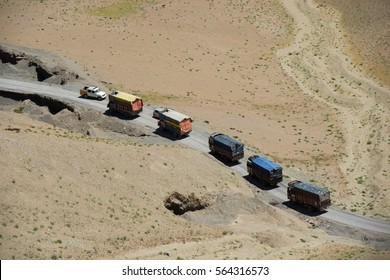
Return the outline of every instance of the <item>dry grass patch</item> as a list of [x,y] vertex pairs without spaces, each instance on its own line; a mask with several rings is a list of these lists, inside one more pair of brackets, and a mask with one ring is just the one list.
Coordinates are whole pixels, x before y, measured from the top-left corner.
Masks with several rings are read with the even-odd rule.
[[98,16],[108,17],[113,19],[117,19],[124,16],[134,14],[142,10],[146,6],[156,2],[157,1],[151,0],[121,0],[113,3],[96,8],[92,8],[90,11],[91,15]]

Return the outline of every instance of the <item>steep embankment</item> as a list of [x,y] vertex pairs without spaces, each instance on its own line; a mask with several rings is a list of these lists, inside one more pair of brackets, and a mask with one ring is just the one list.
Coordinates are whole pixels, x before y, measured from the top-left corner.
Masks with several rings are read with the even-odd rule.
[[[112,140],[88,136],[62,129],[28,118],[28,112],[20,113],[0,111],[0,144],[0,161],[4,175],[0,179],[1,208],[0,255],[3,259],[95,259],[136,258],[175,259],[272,258],[336,258],[345,254],[336,248],[350,247],[350,258],[386,258],[386,252],[374,250],[357,240],[330,236],[319,227],[314,216],[309,222],[301,220],[294,211],[290,213],[254,198],[248,183],[211,157],[207,157],[194,150],[173,145],[141,144],[126,140]],[[196,197],[206,209],[178,216],[165,208],[167,199],[173,192],[178,192],[188,197]],[[319,254],[307,254],[306,249],[310,246],[315,246]],[[334,250],[327,249],[330,241],[334,246]]]

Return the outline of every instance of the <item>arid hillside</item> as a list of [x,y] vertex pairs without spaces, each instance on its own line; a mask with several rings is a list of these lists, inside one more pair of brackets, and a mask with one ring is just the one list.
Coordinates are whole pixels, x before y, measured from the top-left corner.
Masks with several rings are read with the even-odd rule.
[[[390,255],[382,237],[326,223],[314,217],[304,219],[297,212],[270,205],[254,197],[254,187],[210,156],[174,144],[142,144],[131,138],[120,140],[106,133],[104,137],[94,137],[59,128],[41,121],[30,119],[49,112],[30,103],[22,105],[2,100],[0,132],[0,162],[2,166],[1,187],[1,210],[0,255],[3,259],[248,259],[388,259]],[[203,206],[203,210],[177,215],[166,208],[167,198],[176,192]],[[56,114],[57,120],[68,117],[66,111]],[[181,197],[173,196],[173,202]]]
[[[312,182],[331,190],[333,207],[385,221],[390,221],[390,188],[388,184],[390,165],[390,109],[388,33],[389,4],[385,1],[346,1],[316,0],[217,1],[213,0],[187,1],[127,0],[59,1],[8,0],[0,2],[0,43],[21,46],[15,58],[1,52],[0,77],[37,81],[43,73],[36,64],[49,65],[51,75],[45,82],[60,84],[76,90],[84,83],[97,84],[107,90],[118,89],[139,94],[146,104],[174,108],[188,115],[210,131],[220,131],[244,142],[251,151],[267,156],[283,166],[285,176]],[[369,234],[331,224],[264,201],[267,195],[211,157],[154,135],[152,142],[147,128],[136,128],[130,123],[89,111],[77,116],[66,110],[54,115],[30,101],[17,102],[0,97],[0,130],[2,175],[0,179],[2,203],[0,253],[1,258],[63,258],[171,258],[206,259],[210,258],[309,259],[389,258],[387,247]],[[175,191],[208,206],[204,209],[177,216],[164,207],[164,200]],[[124,126],[129,135],[117,134]],[[20,55],[27,46],[30,56]]]
[[386,0],[376,0],[372,1],[358,0],[359,1],[351,0],[342,1],[330,0],[319,0],[318,3],[331,6],[339,10],[341,14],[341,19],[342,27],[346,30],[352,47],[349,51],[354,58],[356,64],[362,69],[371,74],[371,77],[375,78],[388,87],[390,86],[390,38],[390,3]]
[[[360,41],[353,45],[354,36],[344,30],[342,22],[350,14],[344,15],[329,4],[318,3],[314,1],[209,1],[107,1],[29,1],[11,1],[1,2],[0,29],[3,41],[24,46],[50,50],[82,65],[84,69],[106,83],[108,89],[117,88],[139,94],[150,104],[174,107],[193,117],[195,121],[207,124],[210,129],[227,133],[258,149],[262,153],[284,165],[291,174],[305,174],[305,179],[332,189],[335,205],[362,214],[386,219],[390,217],[390,195],[387,184],[390,161],[385,155],[389,154],[389,90],[365,77],[359,62],[355,60]],[[353,10],[367,20],[370,15],[369,10],[357,9]],[[380,21],[371,21],[372,29],[381,29]],[[375,48],[386,48],[385,36]],[[385,62],[389,60],[386,51],[380,51]],[[372,35],[378,37],[378,33],[366,33],[366,37]],[[370,54],[380,59],[373,50]],[[386,5],[382,3],[381,7],[386,11]]]

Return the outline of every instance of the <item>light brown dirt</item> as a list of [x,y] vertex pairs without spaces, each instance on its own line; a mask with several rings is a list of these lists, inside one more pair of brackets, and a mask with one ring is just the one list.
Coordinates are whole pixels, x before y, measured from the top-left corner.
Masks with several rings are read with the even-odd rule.
[[348,0],[344,1],[330,0],[318,0],[319,4],[332,7],[338,9],[341,13],[341,25],[348,35],[347,39],[351,44],[348,52],[353,58],[359,68],[372,78],[389,87],[390,85],[390,63],[389,50],[390,18],[390,3],[386,0],[374,0],[370,1],[360,0]]
[[[86,71],[106,82],[108,87],[137,92],[149,104],[174,107],[192,116],[212,129],[230,134],[282,164],[289,176],[313,181],[330,189],[335,206],[366,215],[388,220],[390,216],[390,193],[387,183],[389,166],[389,90],[367,77],[349,54],[351,42],[340,25],[342,14],[330,6],[320,5],[313,1],[172,1],[143,1],[142,7],[132,12],[121,14],[114,9],[127,1],[9,1],[0,3],[0,41],[52,51],[82,65]],[[6,258],[158,258],[285,258],[388,258],[387,253],[375,250],[358,241],[343,237],[331,237],[318,228],[306,230],[310,224],[275,207],[252,201],[246,183],[206,157],[188,149],[144,144],[139,146],[126,142],[81,136],[29,120],[18,114],[1,112],[1,132],[4,170],[2,194],[4,198],[1,237],[1,257]],[[214,198],[215,206],[186,216],[187,220],[173,215],[162,206],[167,193],[174,191],[210,195]],[[221,188],[233,205],[242,205],[244,200],[250,206],[231,211],[222,207]],[[179,169],[180,177],[169,173],[169,167]],[[137,204],[130,211],[126,203]],[[21,128],[19,133],[6,128]],[[111,7],[110,12],[98,7]],[[141,163],[128,159],[141,158]],[[137,177],[130,176],[135,169]]]

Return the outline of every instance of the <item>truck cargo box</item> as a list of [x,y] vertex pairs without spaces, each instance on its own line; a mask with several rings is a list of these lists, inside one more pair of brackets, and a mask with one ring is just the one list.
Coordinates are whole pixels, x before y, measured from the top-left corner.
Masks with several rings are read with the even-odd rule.
[[261,181],[272,186],[276,186],[280,182],[283,180],[282,167],[279,165],[271,161],[266,158],[258,156],[259,155],[255,155],[248,158],[247,165],[247,169],[250,176],[258,178]]
[[180,136],[188,135],[192,130],[192,119],[188,116],[176,111],[169,109],[165,110],[163,110],[159,112],[159,120],[158,122],[159,128],[163,129],[168,131],[177,137],[182,137]]
[[138,115],[143,109],[143,102],[142,98],[139,97],[131,94],[119,91],[115,91],[110,94],[109,95],[109,102],[107,106],[110,110],[119,112],[120,113],[126,116],[132,117]]
[[242,158],[244,157],[244,144],[224,134],[220,133],[213,133],[209,138],[209,147],[212,154],[217,154],[227,158],[231,161],[237,161]]
[[288,183],[287,195],[289,200],[294,202],[299,203],[310,208],[315,209],[321,211],[325,209],[330,206],[331,202],[330,197],[330,192],[327,190],[314,185],[296,180]]

